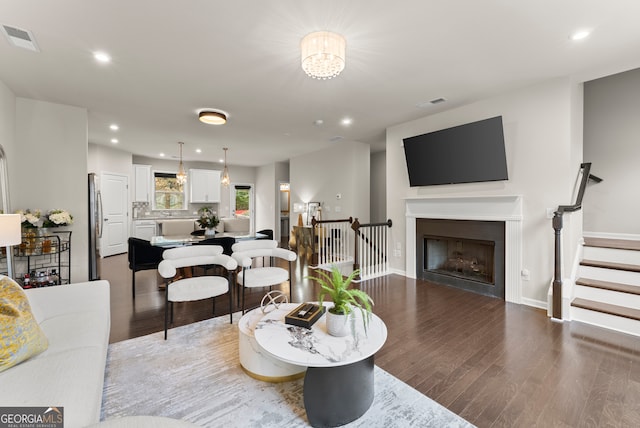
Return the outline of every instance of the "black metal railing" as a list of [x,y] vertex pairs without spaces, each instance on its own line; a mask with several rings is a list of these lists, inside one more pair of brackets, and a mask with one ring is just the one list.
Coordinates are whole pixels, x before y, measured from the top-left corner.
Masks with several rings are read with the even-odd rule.
[[587,184],[590,179],[597,183],[603,180],[598,177],[590,174],[591,163],[581,163],[580,170],[582,176],[575,203],[571,205],[560,205],[554,213],[552,224],[554,231],[555,238],[554,243],[554,276],[552,289],[553,293],[552,308],[552,317],[558,320],[562,320],[562,272],[561,233],[563,226],[563,216],[565,212],[574,212],[582,209],[582,202]]

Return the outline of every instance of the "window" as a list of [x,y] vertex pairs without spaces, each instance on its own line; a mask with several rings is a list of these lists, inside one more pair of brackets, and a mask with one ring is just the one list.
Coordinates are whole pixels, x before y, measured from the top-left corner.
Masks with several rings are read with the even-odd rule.
[[178,182],[175,173],[154,172],[154,209],[159,210],[179,210],[186,209],[185,200],[185,185]]
[[237,216],[251,217],[251,186],[245,185],[234,185],[235,191],[235,209],[234,213],[236,217]]

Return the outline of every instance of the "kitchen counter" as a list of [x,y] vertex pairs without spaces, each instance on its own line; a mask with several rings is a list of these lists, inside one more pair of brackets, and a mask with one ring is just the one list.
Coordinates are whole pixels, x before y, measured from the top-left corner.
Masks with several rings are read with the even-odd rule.
[[172,220],[170,219],[183,220],[187,219],[190,220],[195,220],[199,218],[197,215],[186,215],[164,216],[158,216],[150,215],[148,216],[144,216],[134,217],[133,219],[134,221],[139,220]]

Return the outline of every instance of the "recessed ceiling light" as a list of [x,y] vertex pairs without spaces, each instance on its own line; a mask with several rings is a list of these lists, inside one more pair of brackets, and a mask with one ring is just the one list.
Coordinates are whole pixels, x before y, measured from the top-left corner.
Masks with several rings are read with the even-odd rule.
[[116,131],[119,130],[119,126],[116,124],[112,124],[111,123],[110,128],[112,131]]
[[203,110],[199,112],[198,117],[200,121],[206,124],[215,125],[224,125],[227,121],[227,114],[221,111],[206,109],[208,110]]
[[219,159],[220,164],[221,163],[224,163],[224,159]]
[[111,143],[116,144],[120,141],[119,140],[115,138],[113,138],[109,141],[111,141]]
[[198,149],[195,150],[197,154],[198,153],[202,153],[202,150],[198,148]]
[[99,62],[102,63],[107,63],[111,62],[111,58],[107,53],[103,52],[94,52],[94,59]]
[[347,117],[348,118],[344,118],[341,120],[341,124],[344,126],[348,126],[351,125],[353,121],[352,119]]
[[164,157],[165,155],[166,154],[161,152],[159,155],[160,157]]
[[586,38],[590,35],[590,31],[588,30],[580,30],[571,34],[570,39],[574,41],[577,41],[582,40]]
[[322,126],[324,123],[325,122],[321,119],[318,119],[313,122],[315,126]]

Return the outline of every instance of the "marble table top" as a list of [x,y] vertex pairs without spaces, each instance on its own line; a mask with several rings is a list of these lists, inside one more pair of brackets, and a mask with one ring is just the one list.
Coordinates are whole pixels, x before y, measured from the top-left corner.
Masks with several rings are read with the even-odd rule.
[[355,317],[355,337],[351,334],[344,337],[335,337],[328,334],[326,328],[326,313],[309,329],[295,326],[284,323],[284,316],[297,307],[300,303],[288,303],[283,305],[262,317],[255,327],[254,336],[258,344],[270,354],[279,359],[294,365],[312,367],[331,367],[345,365],[360,361],[376,353],[386,341],[387,331],[385,324],[378,316],[372,314],[365,333],[360,310],[354,311]]

